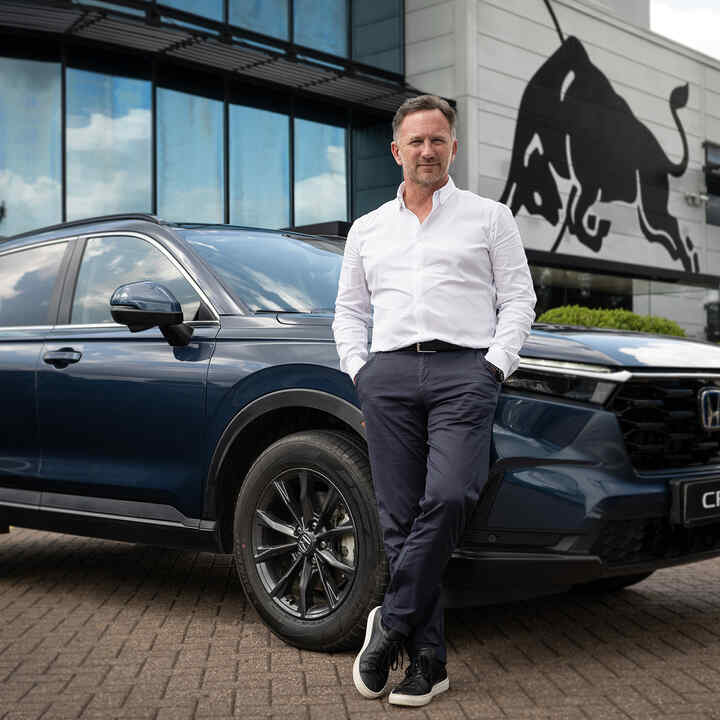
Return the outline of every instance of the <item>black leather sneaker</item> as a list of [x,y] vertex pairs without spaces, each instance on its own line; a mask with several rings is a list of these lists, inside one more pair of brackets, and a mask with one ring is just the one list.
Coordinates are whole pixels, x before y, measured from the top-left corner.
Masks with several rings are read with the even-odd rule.
[[407,669],[404,680],[391,691],[388,700],[390,704],[418,707],[430,703],[434,696],[447,691],[449,687],[446,665],[435,657],[434,648],[423,648],[418,651]]
[[360,694],[367,698],[378,698],[387,690],[389,669],[396,669],[403,658],[403,647],[404,635],[393,630],[386,630],[381,623],[381,607],[377,606],[369,614],[367,624],[364,644],[355,659],[353,667],[353,681]]

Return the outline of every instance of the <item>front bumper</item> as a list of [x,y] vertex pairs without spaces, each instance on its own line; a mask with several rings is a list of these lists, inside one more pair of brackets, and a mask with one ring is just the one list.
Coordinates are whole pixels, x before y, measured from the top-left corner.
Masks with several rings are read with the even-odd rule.
[[[443,585],[443,599],[446,607],[461,607],[493,604],[564,592],[576,585],[610,577],[648,573],[657,570],[720,557],[720,542],[710,549],[696,549],[686,554],[639,558],[635,561],[615,564],[606,562],[598,555],[583,555],[542,553],[463,551],[454,554],[447,568]],[[717,533],[720,538],[720,526]]]

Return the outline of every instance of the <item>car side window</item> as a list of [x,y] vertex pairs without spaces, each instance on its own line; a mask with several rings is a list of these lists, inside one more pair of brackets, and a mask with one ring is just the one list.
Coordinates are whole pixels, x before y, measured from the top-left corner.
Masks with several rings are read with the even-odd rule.
[[109,302],[115,288],[127,283],[142,281],[152,281],[162,284],[173,293],[182,306],[184,322],[198,319],[201,311],[201,298],[177,268],[162,252],[145,240],[132,236],[92,237],[87,241],[80,267],[72,306],[70,323],[75,324],[113,323]]
[[62,259],[68,243],[61,242],[27,249],[0,255],[0,327],[49,325],[54,321],[49,317],[50,307]]

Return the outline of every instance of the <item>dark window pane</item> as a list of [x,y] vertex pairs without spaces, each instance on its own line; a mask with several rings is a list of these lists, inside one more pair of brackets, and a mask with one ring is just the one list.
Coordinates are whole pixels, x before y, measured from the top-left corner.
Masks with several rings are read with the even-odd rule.
[[706,207],[706,222],[711,225],[720,226],[720,196],[712,194],[708,196],[708,201]]
[[346,173],[345,129],[308,120],[295,119],[295,225],[299,226],[327,221],[347,220]]
[[0,235],[9,235],[61,221],[61,68],[57,63],[8,58],[0,58],[0,202],[5,202],[6,216],[0,223]]
[[352,47],[354,60],[393,72],[403,73],[403,25],[403,0],[364,0],[352,4]]
[[280,228],[289,226],[289,119],[286,115],[237,105],[230,105],[230,223],[265,228]]
[[294,0],[294,43],[346,58],[348,51],[347,45],[348,35],[348,5],[347,0]]
[[68,68],[67,73],[67,218],[73,219],[120,212],[149,212],[151,207],[151,84],[147,81]]
[[187,280],[163,253],[146,241],[135,237],[114,236],[88,239],[79,273],[71,315],[71,323],[78,324],[112,323],[109,301],[113,293],[120,285],[138,281],[151,281],[160,283],[172,292],[181,304],[185,321],[193,320],[200,306],[200,298]]
[[288,0],[229,0],[229,22],[234,25],[281,39],[288,39]]
[[158,137],[157,160],[158,188],[158,215],[170,220],[194,222],[224,222],[223,105],[220,101],[163,88],[157,88],[157,127]]
[[354,216],[358,217],[375,209],[395,196],[402,177],[401,170],[394,161],[390,149],[390,143],[392,139],[392,130],[389,120],[364,127],[355,127],[352,131],[353,175]]
[[224,282],[227,288],[254,311],[261,310],[293,311],[334,310],[338,282],[345,242],[317,239],[308,240],[261,232],[221,230],[210,233],[200,230],[179,230],[183,236]]
[[51,324],[48,313],[61,261],[66,248],[66,243],[56,243],[39,247],[7,254],[0,256],[0,326],[6,327],[11,326],[46,325]]
[[162,0],[162,3],[157,3],[163,5],[209,18],[218,21],[223,21],[223,0]]

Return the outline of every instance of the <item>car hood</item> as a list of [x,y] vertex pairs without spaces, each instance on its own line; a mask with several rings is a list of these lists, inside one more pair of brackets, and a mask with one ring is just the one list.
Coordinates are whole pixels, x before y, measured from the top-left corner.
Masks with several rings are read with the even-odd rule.
[[630,332],[573,328],[540,328],[535,327],[522,348],[521,355],[527,357],[554,359],[620,367],[641,367],[687,369],[720,369],[720,345],[694,339]]
[[[527,358],[541,358],[627,368],[647,367],[669,369],[711,369],[720,370],[720,345],[694,339],[615,330],[583,328],[543,324],[536,324],[522,347],[521,356]],[[282,324],[299,325],[331,325],[334,316],[330,313],[324,314],[278,314],[278,319]]]

